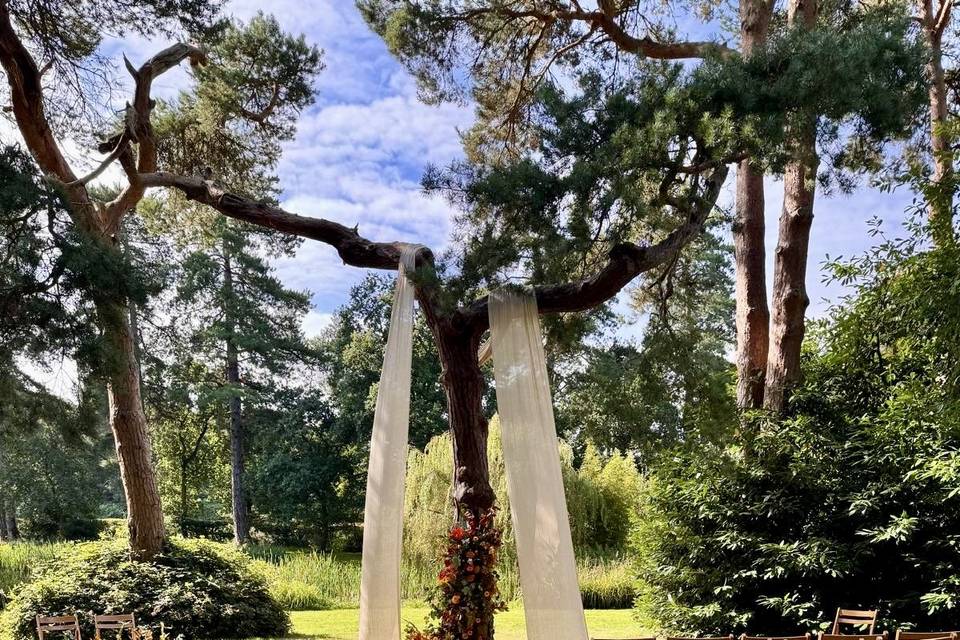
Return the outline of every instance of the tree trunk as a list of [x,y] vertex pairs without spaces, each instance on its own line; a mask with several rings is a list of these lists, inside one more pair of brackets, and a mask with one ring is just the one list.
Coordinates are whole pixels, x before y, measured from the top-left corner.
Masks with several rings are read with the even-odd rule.
[[20,539],[20,534],[16,510],[16,506],[11,502],[5,504],[4,512],[6,540],[11,541],[16,541]]
[[733,226],[735,269],[736,322],[737,340],[737,406],[742,410],[760,408],[763,402],[764,383],[769,340],[769,313],[767,300],[765,266],[765,234],[763,173],[751,167],[748,159],[739,163],[736,179],[736,218]]
[[[813,211],[818,161],[815,146],[816,117],[812,116],[797,124],[797,130],[791,142],[793,146],[793,158],[787,165],[784,176],[784,197],[778,232],[778,243],[775,256],[771,331],[764,394],[764,408],[780,414],[785,408],[790,388],[799,380],[801,349],[805,331],[805,312],[809,303],[805,283],[810,234],[813,218]],[[791,0],[788,17],[790,24],[810,28],[814,26],[817,16],[816,0]]]
[[488,425],[483,413],[482,400],[484,393],[484,379],[477,360],[480,336],[458,327],[455,322],[445,318],[431,325],[436,341],[442,366],[442,381],[447,399],[449,424],[453,442],[454,473],[453,478],[454,491],[453,496],[458,506],[478,513],[494,506],[495,495],[489,483],[489,471],[487,455]]
[[238,545],[248,544],[250,540],[249,510],[245,486],[244,429],[241,397],[236,390],[240,384],[239,360],[235,337],[236,323],[233,313],[234,287],[231,257],[229,247],[224,242],[224,309],[227,326],[226,349],[226,382],[234,390],[229,398],[231,470],[232,507],[234,530],[234,542]]
[[134,339],[129,322],[129,307],[125,304],[101,299],[97,303],[97,312],[108,353],[107,386],[110,422],[114,437],[126,499],[131,549],[140,556],[148,558],[161,551],[165,538],[162,510],[153,463],[152,451],[140,391],[139,366],[135,356]]
[[6,499],[0,494],[0,542],[2,542],[10,540],[10,536],[7,528],[6,513],[7,506]]
[[[769,337],[769,313],[766,293],[764,195],[763,172],[751,166],[749,159],[739,162],[736,180],[736,217],[733,227],[736,293],[737,371],[737,405],[741,410],[762,407],[764,383]],[[761,0],[744,0],[740,5],[740,20],[742,51],[744,56],[749,56],[755,48],[766,41],[771,13],[770,5]]]
[[188,499],[187,482],[187,466],[185,462],[181,461],[180,469],[179,506],[180,534],[186,536],[184,529],[187,517],[187,503]]
[[948,117],[947,92],[943,63],[942,32],[950,18],[952,3],[948,0],[941,0],[940,10],[935,15],[930,0],[921,0],[921,12],[925,37],[930,50],[930,59],[927,66],[931,149],[934,168],[932,189],[928,195],[928,214],[932,237],[936,244],[941,246],[954,243],[952,203],[954,184],[953,155],[949,137],[942,129]]

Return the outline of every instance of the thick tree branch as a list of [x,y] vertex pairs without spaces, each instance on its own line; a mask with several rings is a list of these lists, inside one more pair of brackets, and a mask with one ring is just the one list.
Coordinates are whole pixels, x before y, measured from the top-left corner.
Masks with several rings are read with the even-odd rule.
[[467,20],[488,15],[492,15],[510,19],[534,19],[545,24],[553,23],[558,20],[573,22],[583,22],[601,30],[620,50],[649,58],[669,60],[693,58],[700,58],[713,54],[722,54],[733,53],[731,49],[720,43],[704,41],[659,42],[647,36],[639,37],[628,34],[618,21],[615,12],[602,10],[586,11],[576,5],[573,9],[548,11],[540,9],[527,9],[519,10],[506,7],[495,7],[475,9],[459,14],[454,19]]
[[155,172],[157,167],[157,152],[155,136],[151,121],[152,102],[151,93],[153,80],[186,60],[195,66],[206,62],[205,54],[197,47],[182,43],[177,43],[158,53],[136,70],[124,55],[126,67],[136,83],[132,105],[128,103],[125,127],[117,146],[122,150],[126,144],[124,136],[138,145],[138,156],[134,169],[129,157],[125,158],[122,152],[118,155],[130,182],[127,188],[113,201],[106,206],[106,226],[111,229],[117,228],[123,215],[138,204],[144,194],[145,186],[139,183],[138,174]]
[[0,0],[0,62],[5,72],[10,87],[13,113],[19,129],[27,146],[43,171],[66,183],[74,182],[76,177],[62,153],[54,136],[45,112],[42,85],[42,72],[14,29],[6,0]]
[[[728,173],[728,168],[723,166],[714,170],[706,180],[702,194],[691,210],[688,219],[657,244],[645,247],[629,243],[620,244],[611,250],[607,264],[593,276],[579,281],[559,284],[538,286],[534,289],[540,314],[581,311],[598,306],[616,295],[635,278],[642,273],[667,263],[688,243],[701,232],[709,214],[714,209],[719,193]],[[488,297],[483,297],[460,311],[464,320],[472,325],[475,331],[484,331],[488,326]]]
[[[393,270],[398,268],[401,252],[406,243],[399,242],[385,243],[371,241],[360,236],[357,230],[329,220],[300,216],[276,207],[225,191],[211,182],[162,172],[138,175],[138,179],[144,187],[165,187],[178,189],[189,199],[205,204],[232,218],[260,226],[326,243],[335,249],[346,264],[359,267]],[[426,249],[418,253],[418,265],[423,259],[432,260],[432,254]]]
[[[326,243],[334,247],[345,263],[352,266],[393,270],[397,268],[404,243],[397,242],[387,243],[371,241],[360,236],[357,230],[329,220],[300,216],[276,207],[225,191],[212,182],[161,172],[138,175],[138,182],[146,188],[161,187],[177,189],[189,199],[207,205],[232,218],[260,226]],[[694,205],[690,208],[688,219],[657,244],[645,247],[627,243],[619,245],[611,251],[606,265],[593,276],[579,281],[535,287],[535,293],[540,313],[575,312],[598,306],[613,297],[639,274],[667,263],[702,230],[706,220],[715,205],[729,169],[721,165],[709,174]],[[450,319],[470,333],[479,334],[488,327],[488,299],[484,297],[456,311]],[[418,297],[427,312],[435,315],[439,312],[433,305],[432,285],[422,286],[418,283]],[[418,267],[433,261],[432,253],[425,247],[417,256]]]

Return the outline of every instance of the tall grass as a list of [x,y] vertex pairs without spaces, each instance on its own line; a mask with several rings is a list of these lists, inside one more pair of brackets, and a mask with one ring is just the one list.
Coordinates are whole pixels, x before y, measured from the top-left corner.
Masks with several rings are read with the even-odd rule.
[[[0,543],[0,592],[8,594],[18,585],[28,580],[33,571],[39,564],[52,558],[69,546],[69,543],[37,543],[20,542],[16,543]],[[4,599],[0,597],[0,603]]]
[[[360,574],[360,554],[330,554],[279,549],[252,548],[251,552],[270,583],[273,595],[289,610],[308,610],[357,607],[359,600]],[[627,561],[619,558],[609,559],[586,558],[578,561],[578,571],[585,606],[589,608],[630,608],[636,593],[636,586]],[[423,602],[435,584],[438,565],[427,562],[413,562],[408,560],[403,563],[401,570],[401,591],[403,600],[413,603]],[[500,567],[500,588],[505,600],[514,600],[520,598],[520,582],[516,564],[509,562]]]
[[[254,559],[254,565],[267,579],[271,592],[285,609],[297,611],[357,607],[359,602],[360,576],[360,554],[334,554],[279,547],[253,546],[247,550]],[[628,562],[620,558],[607,559],[585,558],[577,563],[585,606],[589,608],[627,608],[631,606],[636,590]],[[18,585],[28,579],[36,566],[62,552],[69,552],[70,543],[43,544],[31,543],[0,544],[0,591],[8,594]],[[401,589],[403,599],[409,603],[422,603],[435,584],[438,567],[434,562],[405,560],[401,570]],[[500,588],[506,600],[520,598],[519,576],[515,562],[506,561],[500,568]],[[0,609],[5,598],[0,597]]]

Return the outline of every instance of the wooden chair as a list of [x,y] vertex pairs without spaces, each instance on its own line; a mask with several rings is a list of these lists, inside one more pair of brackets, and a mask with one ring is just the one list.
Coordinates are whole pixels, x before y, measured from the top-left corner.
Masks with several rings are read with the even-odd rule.
[[735,636],[732,634],[726,636],[706,637],[695,638],[691,637],[679,637],[667,636],[665,640],[736,640]]
[[812,633],[807,633],[803,635],[791,636],[750,636],[746,634],[742,634],[739,638],[739,640],[812,640]]
[[896,640],[957,640],[958,636],[958,632],[950,632],[946,631],[938,632],[922,632],[898,630],[895,636]]
[[109,631],[114,633],[107,634],[108,640],[121,636],[124,630],[128,630],[131,640],[139,640],[140,634],[136,626],[134,614],[129,614],[107,615],[94,615],[95,633],[95,640],[101,640],[101,631]]
[[866,635],[873,635],[877,614],[877,610],[859,610],[838,608],[832,630],[830,635],[841,635],[841,625],[850,625],[858,629],[867,627]]
[[36,623],[39,640],[46,640],[47,634],[52,632],[71,633],[74,640],[81,640],[80,629],[78,619],[76,615],[68,616],[38,616],[36,618]]
[[820,632],[818,636],[818,640],[888,640],[889,635],[886,631],[881,634],[828,634]]

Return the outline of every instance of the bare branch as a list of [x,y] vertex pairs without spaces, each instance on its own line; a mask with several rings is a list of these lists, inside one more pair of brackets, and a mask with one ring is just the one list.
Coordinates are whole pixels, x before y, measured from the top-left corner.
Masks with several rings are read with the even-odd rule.
[[[153,104],[151,93],[153,80],[186,60],[195,66],[206,62],[206,56],[200,48],[182,43],[177,43],[163,50],[144,63],[139,69],[135,69],[124,55],[125,66],[135,81],[133,104],[128,104],[124,136],[138,144],[138,156],[135,168],[126,163],[122,162],[130,183],[116,199],[107,205],[105,221],[109,229],[115,229],[123,215],[135,206],[143,197],[145,187],[139,183],[138,174],[157,171],[157,149],[151,118]],[[125,141],[117,147],[121,150],[118,157],[124,161],[122,149],[126,146]]]
[[[260,226],[323,242],[332,246],[338,253],[345,263],[352,266],[392,270],[398,269],[401,252],[406,243],[398,242],[385,243],[371,241],[360,236],[357,230],[329,220],[300,216],[276,207],[225,191],[212,182],[161,172],[138,175],[138,180],[145,188],[165,187],[178,189],[189,199],[207,205],[232,218]],[[425,258],[432,260],[432,254],[425,248],[418,256],[418,265]]]
[[954,0],[941,0],[934,26],[934,30],[937,36],[942,35],[950,20],[951,11]]

